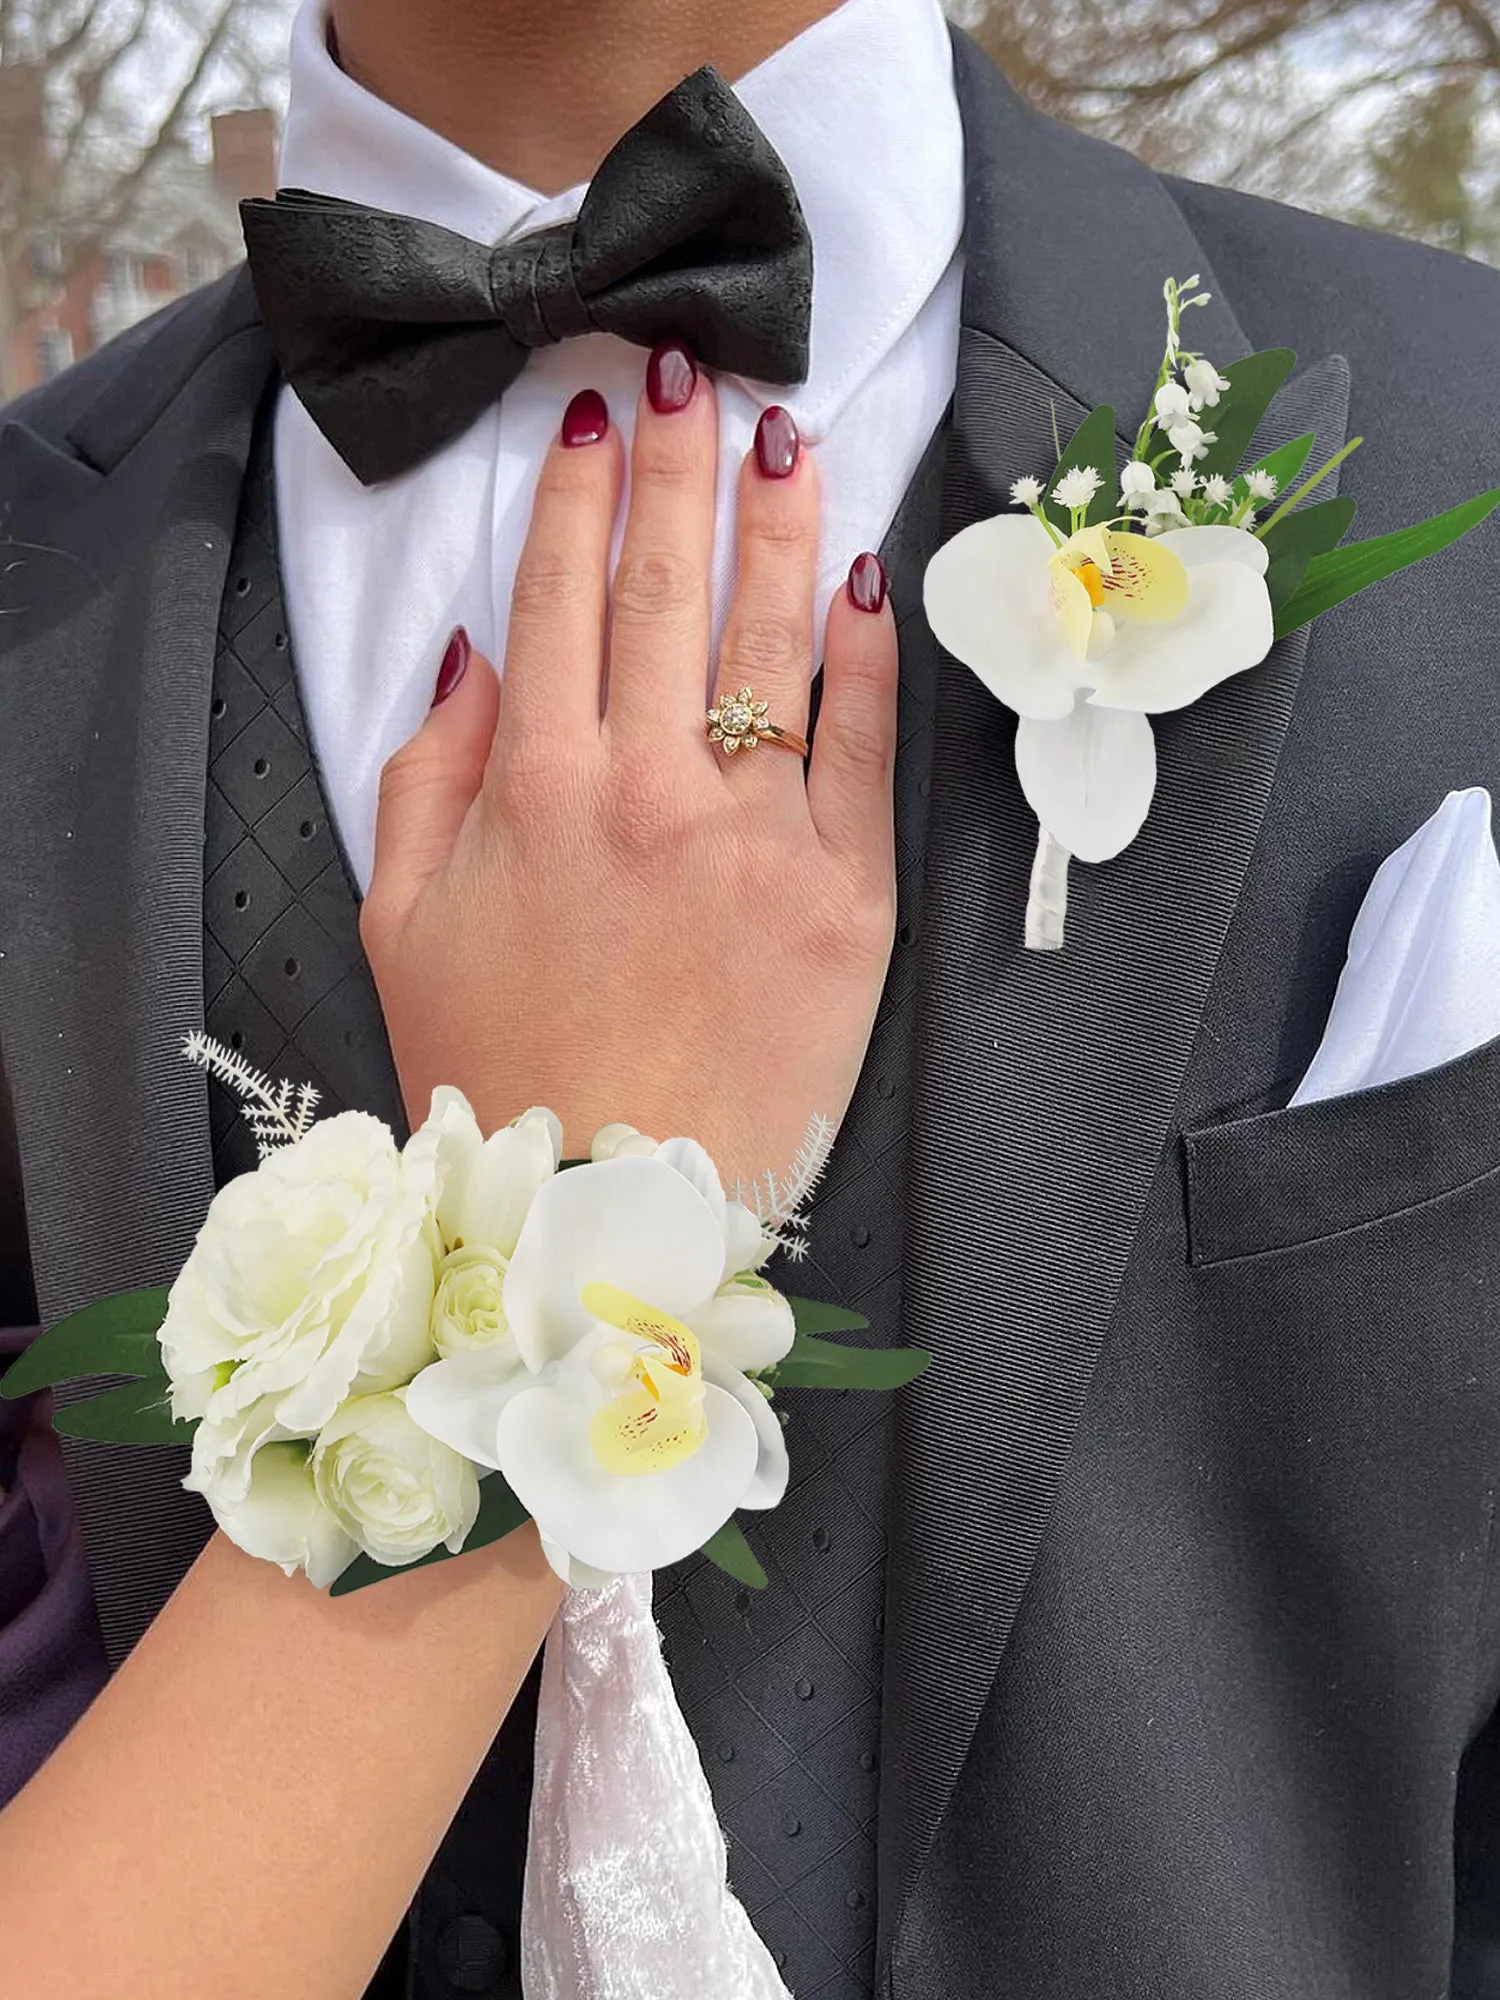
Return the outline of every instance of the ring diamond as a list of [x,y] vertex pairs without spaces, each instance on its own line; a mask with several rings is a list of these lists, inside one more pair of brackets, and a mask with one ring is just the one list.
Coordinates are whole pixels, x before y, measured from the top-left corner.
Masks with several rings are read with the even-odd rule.
[[707,713],[709,740],[718,745],[728,754],[757,747],[768,724],[769,702],[755,700],[751,687],[745,686],[733,694],[721,695],[716,706]]

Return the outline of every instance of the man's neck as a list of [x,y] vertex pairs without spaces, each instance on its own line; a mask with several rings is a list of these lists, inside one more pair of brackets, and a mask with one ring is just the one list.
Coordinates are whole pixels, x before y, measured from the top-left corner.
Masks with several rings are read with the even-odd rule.
[[708,61],[735,81],[838,4],[834,0],[614,0],[332,0],[340,64],[361,85],[494,168],[547,195],[589,178],[614,141],[683,77]]

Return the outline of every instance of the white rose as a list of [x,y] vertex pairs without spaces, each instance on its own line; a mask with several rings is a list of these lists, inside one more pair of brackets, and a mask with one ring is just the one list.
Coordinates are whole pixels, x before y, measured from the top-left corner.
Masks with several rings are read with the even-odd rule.
[[321,1589],[332,1583],[358,1554],[359,1546],[317,1496],[310,1461],[310,1446],[304,1441],[268,1443],[253,1456],[243,1496],[229,1502],[220,1486],[209,1492],[209,1502],[219,1526],[235,1544],[254,1557],[275,1562],[289,1575],[304,1569],[313,1584]]
[[514,1343],[510,1338],[503,1305],[503,1283],[509,1259],[481,1244],[453,1250],[440,1266],[432,1316],[432,1341],[439,1356],[446,1358],[477,1349],[497,1349],[515,1359]]
[[403,1389],[349,1401],[322,1431],[312,1451],[311,1470],[317,1498],[330,1516],[376,1561],[393,1567],[413,1563],[442,1544],[457,1554],[474,1524],[479,1508],[479,1480],[469,1461],[420,1429],[407,1414]]
[[249,1499],[255,1453],[278,1441],[314,1438],[346,1400],[404,1385],[432,1359],[431,1315],[441,1243],[436,1212],[449,1182],[465,1173],[482,1151],[471,1108],[457,1091],[436,1091],[429,1117],[399,1153],[388,1127],[363,1113],[344,1113],[314,1125],[302,1140],[279,1150],[217,1194],[187,1263],[172,1290],[160,1340],[176,1417],[198,1421],[187,1488],[204,1494],[220,1522],[235,1516]]
[[[409,1176],[387,1127],[363,1113],[346,1113],[316,1124],[301,1141],[272,1153],[255,1172],[233,1180],[215,1197],[193,1251],[172,1289],[160,1339],[177,1418],[202,1421],[195,1442],[195,1482],[244,1444],[314,1435],[347,1397],[407,1381],[431,1356],[429,1317],[435,1278],[436,1236],[426,1175]],[[236,1499],[247,1492],[248,1466],[236,1480]]]

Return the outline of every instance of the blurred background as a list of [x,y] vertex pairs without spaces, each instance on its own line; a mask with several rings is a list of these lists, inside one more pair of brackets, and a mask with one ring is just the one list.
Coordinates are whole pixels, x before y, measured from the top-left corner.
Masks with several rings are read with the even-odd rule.
[[[950,0],[953,16],[978,36],[1022,91],[1047,111],[1134,150],[1155,167],[1242,188],[1500,263],[1500,0]],[[238,199],[272,190],[290,0],[0,0],[0,402],[56,372],[172,298],[220,274],[239,256]]]

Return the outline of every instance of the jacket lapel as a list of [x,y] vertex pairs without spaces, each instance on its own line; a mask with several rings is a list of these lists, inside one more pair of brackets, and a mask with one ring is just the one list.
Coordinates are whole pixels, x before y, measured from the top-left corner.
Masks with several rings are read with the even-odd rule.
[[[209,698],[215,634],[252,428],[272,367],[248,286],[240,274],[190,301],[127,348],[100,396],[73,419],[62,444],[15,423],[0,433],[0,518],[12,532],[0,626],[0,793],[7,807],[0,889],[0,1032],[19,1139],[39,1312],[45,1324],[108,1292],[174,1278],[214,1192],[205,1078],[180,1057],[181,1036],[203,1023],[202,865]],[[180,1492],[180,1453],[68,1442],[66,1448],[107,1644],[117,1663],[164,1600],[208,1531],[201,1502]]]
[[[1036,829],[1013,775],[1014,718],[946,656],[938,667],[930,840],[923,919],[919,1073],[912,1129],[903,1337],[934,1352],[933,1369],[901,1399],[895,1453],[881,1797],[881,1934],[890,1992],[925,2000],[939,1975],[902,1963],[901,1924],[997,1673],[1044,1532],[1171,1120],[1218,958],[1264,816],[1305,653],[1306,633],[1278,645],[1266,664],[1158,727],[1160,786],[1147,831],[1116,864],[1074,871],[1068,946],[1062,954],[1026,954],[1019,944]],[[1131,427],[1153,390],[1163,333],[1162,280],[1200,272],[1215,301],[1192,315],[1192,344],[1223,364],[1249,350],[1193,236],[1159,181],[1135,161],[1030,113],[965,37],[955,36],[956,74],[970,155],[964,317],[943,532],[1004,508],[1010,479],[1051,465],[1053,416],[1064,441],[1089,409],[1108,402]],[[1324,450],[1343,441],[1348,370],[1336,360],[1303,373],[1282,397],[1263,436],[1271,444],[1316,425]]]

